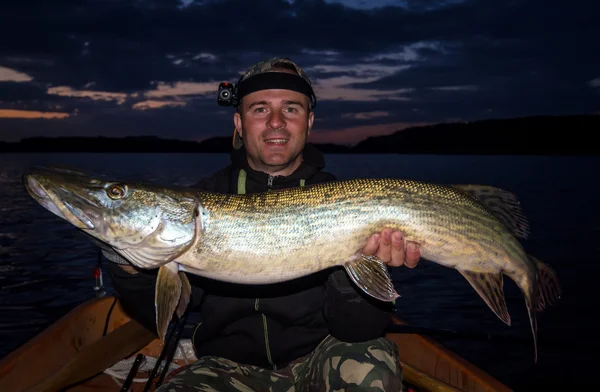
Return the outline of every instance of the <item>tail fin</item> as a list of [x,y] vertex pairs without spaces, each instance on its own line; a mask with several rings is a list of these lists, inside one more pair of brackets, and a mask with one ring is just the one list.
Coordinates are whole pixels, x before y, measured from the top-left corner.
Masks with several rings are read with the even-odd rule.
[[535,284],[530,293],[524,293],[530,322],[533,335],[534,347],[534,362],[537,363],[537,325],[536,312],[540,312],[560,299],[561,294],[561,290],[556,273],[549,266],[532,256],[528,256],[535,265],[537,270]]

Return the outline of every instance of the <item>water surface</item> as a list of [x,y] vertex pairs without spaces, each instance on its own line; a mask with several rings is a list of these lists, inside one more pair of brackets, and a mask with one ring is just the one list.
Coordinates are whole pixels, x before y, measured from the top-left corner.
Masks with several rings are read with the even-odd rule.
[[[529,390],[533,387],[571,388],[593,382],[597,351],[600,347],[596,335],[595,311],[600,303],[596,291],[600,250],[600,214],[597,204],[599,187],[597,179],[600,157],[366,155],[332,155],[327,155],[328,169],[342,179],[360,177],[388,177],[407,178],[442,183],[479,183],[497,186],[517,193],[531,224],[532,234],[524,243],[527,251],[556,268],[565,294],[558,304],[538,316],[539,340],[539,362],[534,365],[531,334],[523,297],[512,281],[505,279],[507,305],[512,317],[512,327],[505,326],[485,304],[459,273],[423,260],[416,269],[399,268],[394,271],[394,280],[401,297],[398,302],[398,315],[411,324],[433,328],[446,328],[476,335],[472,338],[446,339],[443,343],[516,390]],[[78,304],[95,296],[93,270],[97,262],[98,250],[69,225],[37,205],[27,194],[20,179],[25,169],[35,164],[61,164],[102,173],[119,175],[170,184],[190,185],[230,162],[227,154],[5,154],[0,156],[0,357],[25,342]],[[114,293],[108,275],[104,269],[108,294]]]

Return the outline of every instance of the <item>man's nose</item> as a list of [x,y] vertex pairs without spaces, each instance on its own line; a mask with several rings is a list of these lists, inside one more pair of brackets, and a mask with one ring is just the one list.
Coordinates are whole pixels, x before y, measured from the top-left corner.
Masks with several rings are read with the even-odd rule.
[[285,126],[285,122],[283,117],[279,111],[273,111],[270,116],[268,120],[268,126],[271,128],[276,129],[281,128]]

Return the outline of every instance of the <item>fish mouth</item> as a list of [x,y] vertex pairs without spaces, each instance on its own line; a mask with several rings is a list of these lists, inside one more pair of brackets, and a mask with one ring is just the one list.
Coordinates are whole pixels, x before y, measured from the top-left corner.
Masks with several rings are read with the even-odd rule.
[[[90,202],[84,199],[64,188],[57,185],[51,186],[46,186],[42,185],[42,180],[34,174],[27,174],[25,177],[25,186],[30,195],[42,206],[59,217],[68,221],[76,227],[80,229],[84,229],[93,230],[95,227],[90,216],[88,215],[91,211],[86,214],[80,206],[81,202],[88,204]],[[67,201],[67,197],[71,202]]]
[[43,199],[41,200],[49,199],[49,195],[46,191],[36,179],[31,176],[27,176],[26,179],[26,185],[27,189],[32,196],[37,199]]
[[40,204],[45,208],[61,218],[66,219],[59,208],[55,204],[52,200],[47,192],[36,179],[29,175],[27,175],[25,181],[24,181],[26,189],[31,196]]

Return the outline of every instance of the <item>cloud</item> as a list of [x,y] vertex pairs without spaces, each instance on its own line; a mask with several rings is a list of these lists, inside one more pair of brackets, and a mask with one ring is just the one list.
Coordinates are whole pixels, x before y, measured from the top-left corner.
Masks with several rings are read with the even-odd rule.
[[467,85],[463,86],[447,86],[433,87],[429,87],[430,90],[439,91],[475,91],[479,88],[476,86],[470,85]]
[[[223,125],[229,134],[231,113],[223,121],[215,96],[219,81],[237,81],[238,75],[255,62],[273,56],[287,56],[297,61],[311,76],[319,100],[317,122],[320,129],[349,131],[358,138],[358,126],[367,134],[376,129],[384,131],[395,124],[437,122],[448,118],[479,119],[488,117],[551,114],[597,113],[600,26],[594,18],[600,11],[600,2],[566,4],[557,0],[465,0],[371,0],[269,0],[258,2],[243,0],[123,0],[119,2],[14,0],[0,15],[0,36],[10,37],[0,48],[0,107],[15,110],[79,113],[52,129],[56,133],[68,128],[70,132],[168,132],[176,123],[180,138],[200,138],[197,122]],[[42,122],[31,128],[27,132],[44,132]],[[13,34],[27,25],[29,34]],[[8,127],[3,122],[0,127],[6,135]]]
[[[272,0],[255,4],[244,0],[212,1],[193,1],[181,9],[176,2],[123,0],[119,2],[101,3],[83,0],[75,8],[71,2],[37,3],[35,12],[16,1],[0,18],[0,33],[13,36],[0,50],[0,57],[43,58],[51,57],[52,65],[36,63],[18,65],[36,79],[79,89],[90,81],[95,81],[99,89],[107,91],[131,91],[145,89],[153,79],[167,82],[192,81],[199,82],[230,77],[256,61],[267,56],[284,55],[307,60],[307,66],[323,60],[323,56],[348,58],[389,52],[445,33],[432,22],[423,23],[424,15],[399,7],[378,8],[366,10],[318,1],[282,1]],[[29,34],[16,36],[10,32],[23,25],[29,25]],[[237,18],[233,24],[230,17],[232,9],[245,18]]]
[[340,56],[340,53],[336,51],[332,50],[317,50],[305,49],[301,49],[301,53],[303,54],[307,54],[312,56],[316,56],[329,58],[333,59],[336,57]]
[[192,60],[204,60],[210,62],[214,62],[218,60],[218,56],[214,55],[216,54],[208,53],[206,53],[202,52],[204,53],[199,53],[193,56]]
[[[145,91],[130,93],[113,92],[90,90],[79,90],[66,86],[51,87],[47,89],[47,94],[53,96],[57,96],[74,99],[88,99],[94,101],[113,102],[118,105],[121,105],[128,101],[139,101],[132,105],[132,109],[141,110],[153,109],[168,106],[172,107],[177,106],[185,106],[186,102],[182,100],[159,101],[154,98],[166,98],[164,97],[177,98],[187,96],[201,96],[214,93],[217,87],[217,83],[201,83],[179,82],[176,83],[154,82],[155,88]],[[96,83],[90,82],[83,87],[93,87]]]
[[185,140],[195,140],[208,137],[221,136],[231,137],[233,112],[226,112],[218,110],[213,112],[200,105],[197,110],[183,110],[179,107],[164,107],[159,110],[133,110],[128,104],[120,106],[107,106],[89,113],[81,112],[59,121],[50,121],[46,119],[33,119],[25,120],[21,118],[0,118],[0,140],[16,141],[22,138],[42,135],[55,137],[64,136],[88,136],[92,137],[101,136],[111,137],[136,136],[157,136],[165,138],[175,138]]
[[136,110],[143,110],[158,109],[168,107],[176,107],[185,106],[186,103],[181,101],[167,101],[145,100],[147,101],[137,102],[131,107]]
[[0,82],[28,82],[34,79],[32,77],[24,73],[5,67],[0,66]]
[[7,119],[64,119],[70,116],[68,113],[54,112],[50,112],[30,111],[26,110],[4,109],[0,109],[0,119],[4,118]]
[[329,3],[335,3],[344,5],[346,7],[365,10],[394,6],[406,9],[421,10],[431,10],[445,7],[465,2],[467,0],[420,0],[416,1],[406,0],[325,0]]
[[57,87],[52,87],[48,89],[48,94],[66,97],[87,98],[96,101],[113,101],[119,104],[123,104],[126,100],[129,94],[122,93],[87,90],[76,90],[70,87],[64,86],[59,86]]
[[172,84],[164,82],[155,82],[156,89],[145,92],[144,95],[151,98],[162,97],[168,97],[190,95],[215,95],[218,87],[219,82],[193,83],[195,82],[177,82]]
[[[372,83],[409,67],[404,65],[398,66],[385,66],[361,64],[352,66],[332,65],[316,65],[308,69],[307,72],[313,71],[319,73],[319,78],[313,82],[313,87],[319,100],[337,100],[360,101],[376,101],[381,99],[402,100],[407,99],[402,95],[412,90],[408,88],[386,90],[361,88],[361,85]],[[332,74],[336,76],[328,76]]]
[[372,112],[350,113],[343,113],[340,117],[345,118],[360,120],[366,120],[376,118],[386,117],[390,115],[390,113],[385,111],[372,111]]
[[408,63],[422,61],[425,54],[444,51],[442,43],[438,41],[432,41],[430,42],[416,42],[416,43],[398,47],[394,50],[386,51],[372,55],[365,60],[372,62],[387,61],[395,62],[399,61]]

